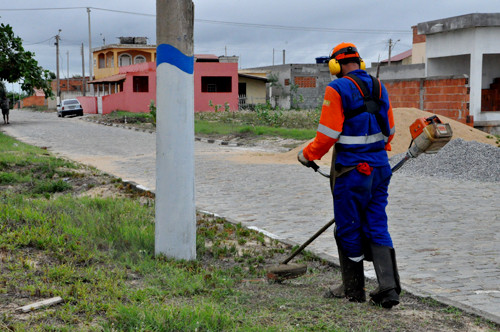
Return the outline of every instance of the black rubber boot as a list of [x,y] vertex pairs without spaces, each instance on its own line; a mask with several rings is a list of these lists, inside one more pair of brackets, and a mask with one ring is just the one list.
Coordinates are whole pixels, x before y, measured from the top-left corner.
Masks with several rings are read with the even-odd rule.
[[373,263],[379,285],[374,291],[370,292],[371,301],[370,302],[376,305],[380,305],[385,308],[389,309],[398,304],[399,304],[399,296],[401,289],[399,277],[396,262],[395,252],[393,248],[385,246],[378,246],[371,244],[371,250],[373,257]]
[[329,298],[348,298],[352,302],[366,302],[366,296],[364,287],[365,283],[363,261],[355,262],[345,256],[339,248],[339,257],[342,279],[342,284],[335,288],[330,288],[325,292],[324,297]]

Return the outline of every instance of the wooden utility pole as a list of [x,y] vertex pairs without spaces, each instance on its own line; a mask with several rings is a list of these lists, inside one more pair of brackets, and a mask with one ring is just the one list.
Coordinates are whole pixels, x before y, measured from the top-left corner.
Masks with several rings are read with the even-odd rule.
[[400,41],[400,39],[399,39],[395,42],[393,44],[393,40],[391,39],[389,39],[389,44],[388,65],[389,67],[391,64],[391,57],[392,49],[396,44],[396,43]]
[[163,254],[171,258],[191,260],[196,259],[196,215],[194,189],[194,87],[193,72],[194,68],[193,41],[194,6],[192,0],[156,0],[157,18],[157,74],[156,154],[155,255]]

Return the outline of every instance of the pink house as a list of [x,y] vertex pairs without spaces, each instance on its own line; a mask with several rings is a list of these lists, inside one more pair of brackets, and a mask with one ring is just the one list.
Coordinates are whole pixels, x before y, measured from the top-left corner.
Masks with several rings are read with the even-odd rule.
[[195,55],[194,72],[194,93],[195,97],[194,104],[194,108],[195,112],[204,111],[213,111],[215,106],[220,105],[222,111],[224,109],[224,105],[228,105],[230,110],[234,111],[238,109],[238,57],[226,57],[224,56],[218,57],[214,55]]
[[[102,113],[107,114],[117,110],[136,112],[148,112],[151,101],[156,101],[156,62],[148,62],[121,67],[118,74],[91,81],[97,94],[102,94]],[[222,111],[227,102],[230,110],[238,110],[238,57],[218,57],[214,55],[195,55],[194,72],[194,112],[213,111],[218,106]],[[91,110],[84,109],[86,113],[98,113]]]

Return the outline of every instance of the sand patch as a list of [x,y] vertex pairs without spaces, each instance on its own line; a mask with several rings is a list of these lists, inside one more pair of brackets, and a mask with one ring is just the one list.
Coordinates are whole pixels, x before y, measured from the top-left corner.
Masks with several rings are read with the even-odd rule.
[[[433,113],[427,112],[414,108],[395,108],[394,112],[396,132],[395,136],[391,144],[392,150],[388,152],[389,157],[406,152],[411,141],[411,137],[409,127],[417,118],[433,116]],[[251,163],[260,164],[293,164],[297,163],[297,153],[309,144],[311,140],[285,153],[272,153],[248,151],[231,154],[226,156],[230,160],[240,163],[251,164]],[[442,122],[449,123],[453,131],[453,139],[460,138],[467,141],[475,141],[496,146],[496,140],[489,135],[489,134],[459,122],[443,116],[439,116]],[[316,162],[320,165],[330,165],[331,157],[331,150],[321,160]]]

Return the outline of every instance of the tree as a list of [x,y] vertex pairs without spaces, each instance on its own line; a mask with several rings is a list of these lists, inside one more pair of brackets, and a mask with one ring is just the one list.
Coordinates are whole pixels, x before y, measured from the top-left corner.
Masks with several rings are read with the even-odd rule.
[[10,83],[21,81],[21,89],[29,94],[33,94],[35,88],[43,90],[47,98],[53,96],[52,90],[50,85],[51,81],[49,71],[42,68],[34,58],[35,54],[24,50],[21,38],[15,36],[11,26],[2,24],[0,26],[0,80],[4,80]]

